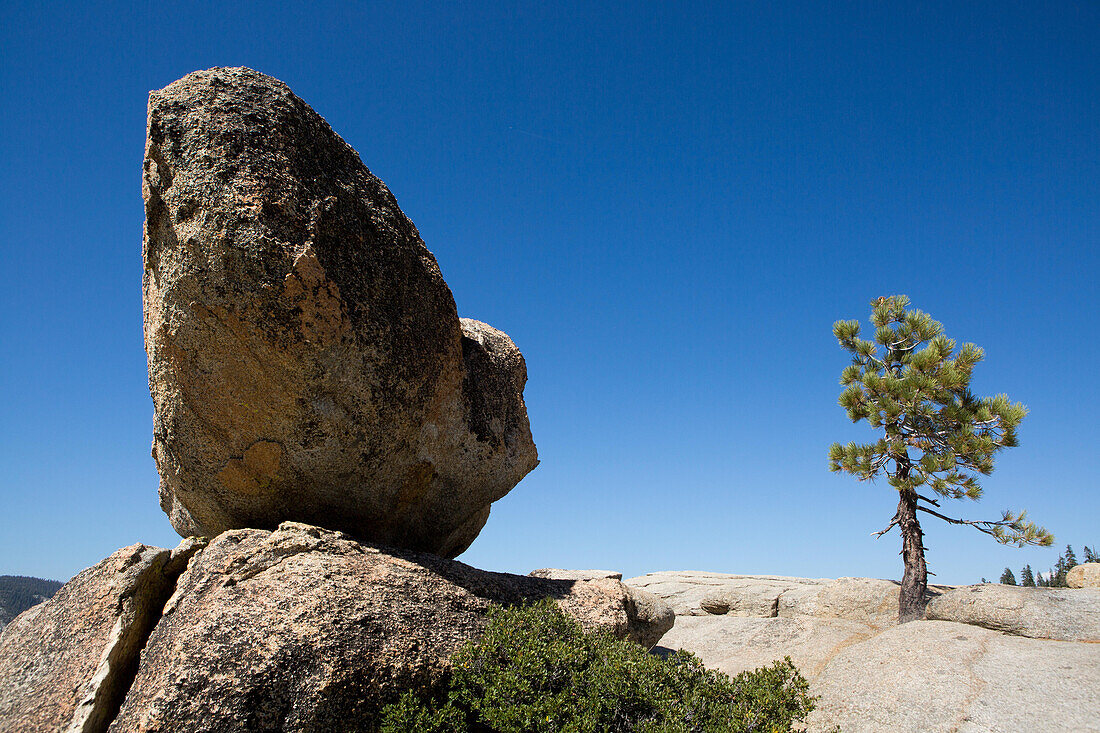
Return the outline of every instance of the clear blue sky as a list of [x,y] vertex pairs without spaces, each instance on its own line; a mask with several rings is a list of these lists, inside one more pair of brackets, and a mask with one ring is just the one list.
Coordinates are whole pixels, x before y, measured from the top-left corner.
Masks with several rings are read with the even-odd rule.
[[195,69],[243,64],[280,78],[325,117],[393,191],[437,258],[462,313],[508,331],[528,359],[527,405],[542,464],[502,501],[464,560],[482,568],[522,572],[545,566],[608,568],[636,574],[665,568],[817,576],[901,576],[898,535],[870,539],[894,513],[894,491],[826,471],[828,443],[870,437],[835,405],[845,358],[829,332],[835,319],[867,317],[870,298],[901,292],[945,324],[949,335],[986,348],[974,385],[978,394],[1006,393],[1030,406],[1019,448],[1002,454],[982,502],[950,507],[967,518],[994,518],[1003,507],[1024,507],[1057,535],[1057,549],[1006,549],[971,529],[926,523],[930,567],[942,583],[997,578],[1004,565],[1049,567],[1065,544],[1099,546],[1097,333],[1100,257],[1100,7],[1094,2],[1012,3],[534,3],[59,3],[7,0],[0,9],[0,241],[3,253],[0,452],[0,572],[63,578],[133,541],[172,546],[179,540],[158,508],[141,314],[141,170],[147,93]]

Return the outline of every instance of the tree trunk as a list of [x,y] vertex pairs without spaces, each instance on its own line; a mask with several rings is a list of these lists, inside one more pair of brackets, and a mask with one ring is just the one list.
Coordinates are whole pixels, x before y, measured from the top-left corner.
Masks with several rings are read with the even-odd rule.
[[914,492],[901,491],[897,510],[902,538],[902,553],[905,567],[899,597],[899,624],[919,619],[923,616],[927,591],[927,571],[924,554],[923,533],[917,518],[917,497]]

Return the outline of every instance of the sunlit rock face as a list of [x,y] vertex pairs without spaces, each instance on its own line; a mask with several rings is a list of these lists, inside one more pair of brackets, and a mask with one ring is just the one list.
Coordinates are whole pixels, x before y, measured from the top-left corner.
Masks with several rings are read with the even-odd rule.
[[523,401],[526,370],[522,354],[505,334],[477,321],[461,320],[434,258],[385,185],[364,166],[355,151],[282,82],[246,68],[218,68],[191,74],[150,95],[143,189],[146,210],[143,289],[150,386],[155,408],[153,454],[161,477],[160,502],[179,534],[212,536],[236,527],[273,528],[288,519],[340,530],[370,542],[452,556],[469,547],[488,517],[490,504],[510,491],[538,462]]

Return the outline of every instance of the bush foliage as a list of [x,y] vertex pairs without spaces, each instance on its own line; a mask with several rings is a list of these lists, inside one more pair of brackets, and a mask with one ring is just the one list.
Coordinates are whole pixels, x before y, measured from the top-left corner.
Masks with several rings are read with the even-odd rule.
[[786,731],[813,708],[807,682],[787,659],[772,666],[732,677],[707,669],[690,653],[680,651],[666,658],[650,654],[636,644],[603,634],[585,634],[577,623],[565,616],[550,600],[529,606],[493,609],[485,634],[455,654],[451,673],[434,688],[410,691],[383,711],[383,731],[389,733],[422,732],[518,733],[581,732],[696,733],[750,731]]

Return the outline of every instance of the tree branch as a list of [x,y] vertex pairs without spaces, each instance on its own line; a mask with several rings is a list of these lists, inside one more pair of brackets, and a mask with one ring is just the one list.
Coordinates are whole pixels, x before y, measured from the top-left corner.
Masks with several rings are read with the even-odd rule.
[[965,525],[971,526],[982,532],[997,537],[997,533],[992,530],[996,527],[1010,526],[1014,523],[1010,521],[974,521],[957,519],[946,516],[921,505],[917,505],[915,509],[928,513],[952,524]]
[[870,534],[871,536],[877,538],[885,534],[891,530],[895,525],[897,525],[900,519],[899,514],[896,512],[894,516],[886,528],[878,532]]

